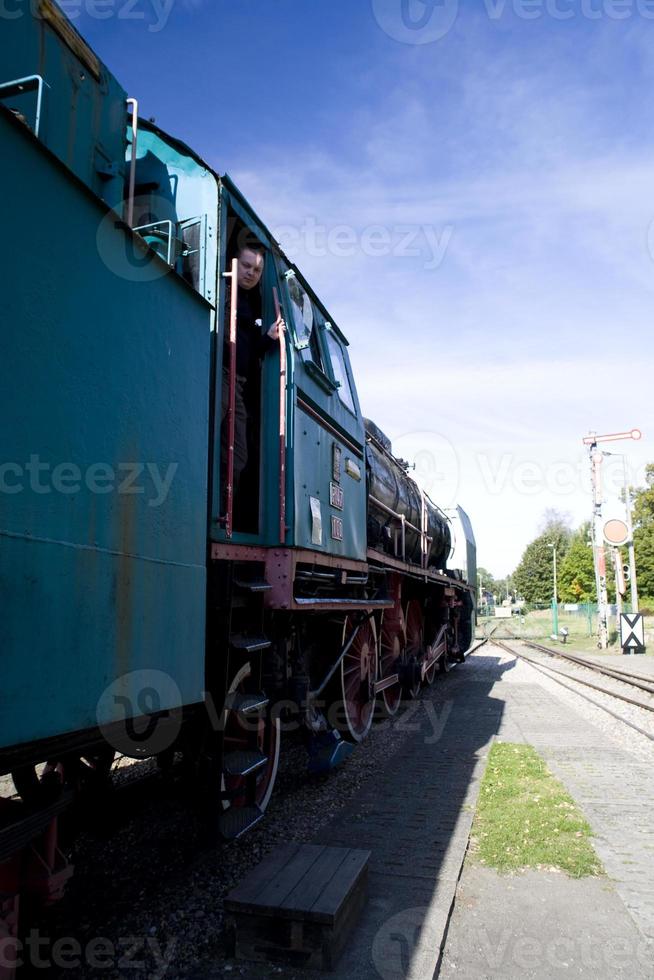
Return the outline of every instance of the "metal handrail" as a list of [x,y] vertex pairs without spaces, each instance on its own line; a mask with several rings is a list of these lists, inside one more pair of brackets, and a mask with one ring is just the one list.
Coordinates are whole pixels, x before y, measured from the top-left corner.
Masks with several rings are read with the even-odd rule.
[[423,490],[419,487],[421,496],[421,568],[426,569],[428,565],[427,532],[427,513],[426,496]]
[[425,541],[430,540],[425,534],[422,529],[417,527],[405,518],[405,516],[393,510],[375,497],[370,494],[369,499],[373,504],[381,509],[394,519],[400,524],[401,538],[401,554],[402,560],[406,560],[406,529],[407,527],[421,536],[421,541],[424,535]]
[[229,395],[227,416],[228,434],[227,466],[226,481],[226,514],[224,519],[226,536],[231,539],[233,531],[234,462],[235,424],[236,357],[237,308],[238,296],[238,259],[233,259],[231,265],[231,271],[223,273],[223,277],[231,280],[229,331]]
[[0,84],[0,91],[9,88],[16,88],[18,94],[29,82],[37,82],[37,104],[34,131],[34,135],[38,137],[39,133],[44,86],[47,85],[41,75],[31,75],[25,77]]
[[144,231],[166,225],[168,226],[168,235],[167,256],[166,260],[168,265],[172,265],[172,253],[173,231],[173,222],[169,219],[165,219],[134,228],[133,231],[142,235]]
[[125,103],[132,106],[132,141],[130,163],[129,186],[125,212],[125,221],[132,228],[134,216],[134,203],[137,153],[138,131],[138,100],[134,98],[128,98]]
[[[286,538],[286,433],[287,429],[286,406],[287,364],[285,333],[284,328],[280,325],[279,332],[280,368],[279,393],[279,528],[280,542],[284,545]],[[277,290],[275,286],[272,290],[277,322],[283,323],[282,314]]]

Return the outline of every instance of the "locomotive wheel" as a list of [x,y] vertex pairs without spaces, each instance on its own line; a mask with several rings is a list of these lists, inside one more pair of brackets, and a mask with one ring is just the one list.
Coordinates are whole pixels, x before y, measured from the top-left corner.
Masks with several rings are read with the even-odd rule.
[[[382,625],[382,631],[380,649],[380,679],[399,672],[401,668],[404,652],[404,637],[402,631],[397,625],[392,627]],[[388,715],[392,716],[397,714],[401,704],[402,696],[402,686],[399,679],[394,685],[385,689],[381,692],[385,709]]]
[[[85,755],[75,760],[76,767],[75,782],[78,789],[83,792],[90,791],[106,785],[110,775],[116,752],[108,746],[91,754]],[[68,778],[68,767],[64,764],[65,777]]]
[[[279,717],[273,718],[269,705],[261,714],[244,722],[236,711],[226,707],[223,713],[223,756],[240,751],[258,751],[267,757],[267,764],[251,774],[243,776],[230,775],[223,770],[221,778],[223,792],[229,797],[222,800],[223,809],[246,806],[256,803],[262,811],[266,809],[273,791],[279,764],[281,734]],[[236,674],[229,687],[228,694],[251,694],[249,683],[252,671],[250,663],[246,663]]]
[[417,669],[413,671],[412,678],[406,688],[408,695],[412,698],[417,698],[421,687],[421,683],[419,667],[423,658],[424,632],[424,623],[422,610],[418,600],[412,599],[407,604],[405,612],[406,644],[405,656],[407,665],[415,664]]
[[16,792],[23,802],[32,807],[37,807],[53,801],[59,794],[63,786],[63,776],[61,768],[51,761],[44,765],[25,765],[11,773]]
[[[367,619],[360,627],[348,651],[341,662],[341,692],[343,703],[344,724],[342,734],[347,738],[355,742],[360,742],[367,736],[373,723],[375,702],[375,692],[374,687],[377,676],[378,657],[375,628],[371,619]],[[342,646],[346,643],[354,628],[351,620],[347,618],[344,624],[342,636]]]
[[80,757],[71,756],[61,760],[48,761],[44,766],[27,765],[11,773],[16,791],[23,801],[31,805],[40,805],[56,797],[64,786],[74,790],[77,796],[91,796],[107,785],[115,755],[115,751],[108,746]]

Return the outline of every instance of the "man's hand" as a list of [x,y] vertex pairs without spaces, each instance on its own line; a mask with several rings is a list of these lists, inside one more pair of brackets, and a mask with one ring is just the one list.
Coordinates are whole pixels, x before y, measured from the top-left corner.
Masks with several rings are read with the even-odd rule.
[[267,335],[274,340],[278,340],[280,335],[280,331],[286,331],[286,326],[285,321],[281,315],[279,315],[276,320],[267,331]]

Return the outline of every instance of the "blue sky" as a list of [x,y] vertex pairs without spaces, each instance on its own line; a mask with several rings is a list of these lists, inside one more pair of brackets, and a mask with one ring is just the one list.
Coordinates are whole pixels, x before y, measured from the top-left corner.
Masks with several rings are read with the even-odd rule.
[[90,0],[61,5],[70,12],[83,8],[75,23],[149,116],[196,148],[217,170],[229,172],[305,273],[348,337],[362,406],[393,439],[397,453],[415,459],[422,481],[437,501],[448,506],[456,496],[474,519],[481,563],[499,575],[512,570],[547,509],[554,507],[581,521],[591,508],[582,436],[591,428],[601,433],[642,427],[643,442],[625,444],[634,478],[654,453],[649,441],[654,357],[650,340],[654,277],[654,2],[647,0],[486,0],[473,3],[428,0],[172,0],[106,1],[111,16],[99,21]]

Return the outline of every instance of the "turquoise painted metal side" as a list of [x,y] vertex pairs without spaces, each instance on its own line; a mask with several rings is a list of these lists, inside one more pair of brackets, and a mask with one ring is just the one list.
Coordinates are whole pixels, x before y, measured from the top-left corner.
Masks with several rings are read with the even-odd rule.
[[0,746],[14,745],[125,718],[124,697],[133,716],[149,709],[143,694],[148,677],[162,709],[202,700],[204,673],[209,381],[210,377],[210,306],[146,249],[4,109],[0,111],[0,181],[6,230],[0,250],[2,281],[0,347],[0,578],[1,635]]
[[[193,263],[193,285],[211,304],[215,303],[218,253],[218,179],[189,148],[147,122],[142,121],[139,128],[137,147],[136,186],[134,217],[136,228],[143,223],[171,221],[176,235],[182,240],[186,229],[194,228],[192,247],[196,252]],[[180,272],[184,271],[183,261],[178,260]]]
[[[347,352],[347,342],[338,329],[330,324],[326,312],[312,295],[318,322],[318,333],[325,371],[321,371],[312,361],[310,349],[292,344],[292,441],[289,446],[289,468],[293,475],[293,544],[297,547],[365,561],[367,547],[366,532],[367,508],[364,424]],[[341,350],[352,396],[353,410],[347,407],[339,396],[326,339],[328,331]],[[342,508],[333,505],[330,490],[334,484],[342,490]],[[334,447],[340,455],[340,466],[334,469]],[[332,519],[338,524],[334,529]]]
[[[23,4],[11,4],[4,12],[0,37],[0,84],[35,75],[43,76],[44,84],[39,136],[46,146],[90,188],[110,206],[117,207],[123,198],[126,149],[126,93],[108,69],[97,59],[53,0],[32,0]],[[33,127],[36,113],[36,91],[28,88],[26,92],[8,97],[0,88],[0,101],[23,115],[27,124]]]
[[[343,439],[326,429],[323,423],[295,404],[295,439],[293,447],[294,505],[295,516],[293,542],[296,547],[362,560],[366,559],[366,499],[365,464]],[[359,469],[360,481],[350,476],[342,464],[340,483],[343,494],[343,510],[330,504],[330,487],[334,444],[340,448],[344,465],[346,459],[355,462]],[[342,520],[342,540],[337,540],[331,519]],[[320,532],[316,525],[316,507],[320,511]]]

